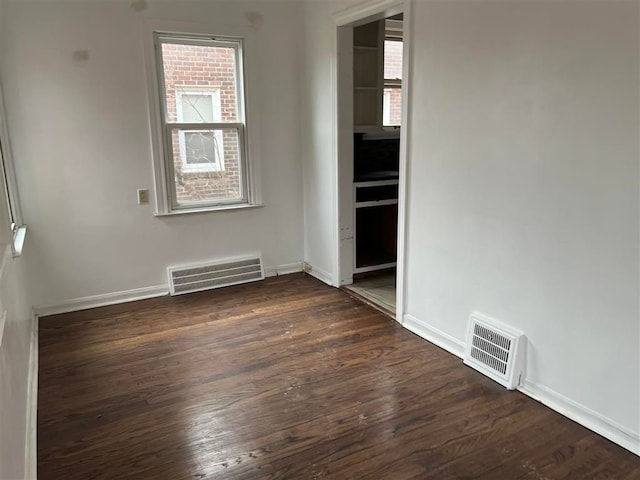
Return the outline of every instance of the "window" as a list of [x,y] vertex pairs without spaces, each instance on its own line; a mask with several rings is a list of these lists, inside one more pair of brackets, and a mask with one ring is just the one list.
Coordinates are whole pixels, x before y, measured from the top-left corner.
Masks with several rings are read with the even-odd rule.
[[166,34],[155,32],[154,36],[156,56],[156,68],[161,106],[160,124],[162,147],[158,149],[163,157],[162,165],[165,183],[160,189],[166,198],[165,208],[159,208],[159,214],[250,205],[251,201],[247,155],[243,68],[243,40],[238,38],[174,34]]
[[402,69],[403,47],[402,39],[401,35],[392,37],[388,35],[384,42],[384,80],[383,103],[383,126],[399,126],[401,123],[402,101]]
[[22,252],[23,245],[25,238],[26,228],[23,224],[21,214],[14,169],[6,121],[2,92],[0,92],[0,173],[2,178],[5,195],[7,211],[7,215],[11,237],[12,251],[14,256],[19,256]]
[[[208,131],[204,130],[180,131],[180,158],[182,162],[182,170],[192,172],[223,171],[224,167],[223,135],[221,130]],[[180,123],[193,123],[204,122],[208,123],[221,122],[221,110],[220,93],[218,89],[208,92],[203,92],[188,86],[181,86],[176,89],[177,107],[177,118]]]

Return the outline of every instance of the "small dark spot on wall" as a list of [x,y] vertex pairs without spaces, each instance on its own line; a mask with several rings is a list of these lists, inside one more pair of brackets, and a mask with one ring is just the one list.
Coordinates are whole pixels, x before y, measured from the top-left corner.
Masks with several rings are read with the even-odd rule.
[[136,12],[141,12],[147,9],[148,7],[147,0],[134,0],[131,4],[131,8]]
[[249,12],[245,12],[244,16],[251,26],[255,28],[258,28],[262,26],[264,20],[264,16],[261,13],[257,12],[251,11]]
[[74,63],[75,64],[79,66],[83,66],[88,63],[90,58],[90,54],[89,50],[75,50],[72,55],[72,59]]

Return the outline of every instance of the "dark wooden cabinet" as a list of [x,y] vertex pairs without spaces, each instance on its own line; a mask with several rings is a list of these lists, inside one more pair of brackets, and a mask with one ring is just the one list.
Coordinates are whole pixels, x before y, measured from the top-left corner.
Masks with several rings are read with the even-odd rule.
[[385,180],[381,181],[355,182],[355,266],[354,273],[360,273],[393,267],[396,263],[397,253],[398,192],[398,180]]

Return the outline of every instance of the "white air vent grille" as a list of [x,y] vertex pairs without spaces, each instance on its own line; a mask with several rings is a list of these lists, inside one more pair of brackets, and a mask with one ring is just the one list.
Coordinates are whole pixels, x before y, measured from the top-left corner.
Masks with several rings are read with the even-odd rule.
[[478,313],[474,313],[471,317],[471,322],[465,355],[464,363],[481,372],[508,388],[513,390],[520,382],[524,371],[525,349],[525,339],[524,334]]
[[195,292],[255,281],[264,279],[264,273],[261,258],[257,257],[247,257],[204,264],[168,268],[168,275],[171,295],[176,295]]

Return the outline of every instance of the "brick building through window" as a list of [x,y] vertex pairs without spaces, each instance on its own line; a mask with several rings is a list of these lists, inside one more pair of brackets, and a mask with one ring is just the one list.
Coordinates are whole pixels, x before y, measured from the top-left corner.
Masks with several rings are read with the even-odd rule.
[[402,92],[401,88],[402,74],[402,68],[403,46],[401,39],[386,39],[384,43],[384,80],[383,103],[383,126],[399,126],[401,122]]
[[[165,146],[172,158],[174,203],[184,205],[201,202],[236,202],[246,197],[243,177],[241,129],[236,126],[242,122],[241,102],[238,93],[242,86],[238,77],[237,50],[234,46],[195,44],[161,41],[161,52],[164,98],[165,124],[177,123],[176,128],[170,128],[169,139],[165,138]],[[215,129],[205,124],[217,124]],[[229,128],[219,124],[230,124]],[[202,129],[196,124],[203,124]]]

